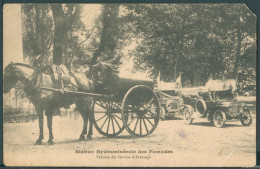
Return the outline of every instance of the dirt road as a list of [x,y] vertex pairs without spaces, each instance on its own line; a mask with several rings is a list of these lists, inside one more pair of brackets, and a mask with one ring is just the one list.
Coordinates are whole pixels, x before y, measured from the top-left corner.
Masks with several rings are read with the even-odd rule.
[[149,136],[142,138],[133,138],[125,131],[115,138],[107,138],[101,135],[94,129],[93,139],[90,141],[78,141],[79,136],[82,128],[82,119],[75,120],[68,117],[62,117],[56,116],[53,121],[54,145],[49,145],[46,143],[48,138],[48,132],[45,119],[45,126],[44,130],[45,134],[44,145],[33,145],[38,137],[38,121],[27,123],[8,123],[4,124],[4,160],[5,164],[11,166],[15,165],[22,166],[102,166],[164,166],[252,166],[255,164],[256,138],[256,125],[255,112],[253,112],[253,122],[251,126],[245,127],[241,125],[240,121],[235,121],[227,122],[226,128],[216,128],[212,126],[204,119],[195,119],[192,125],[185,125],[180,116],[172,120],[160,121],[156,130]]

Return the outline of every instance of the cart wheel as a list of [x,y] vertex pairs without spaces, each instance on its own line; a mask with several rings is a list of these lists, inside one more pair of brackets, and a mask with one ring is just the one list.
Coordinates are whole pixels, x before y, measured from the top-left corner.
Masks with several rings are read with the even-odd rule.
[[110,137],[114,137],[121,133],[124,129],[124,126],[121,115],[121,111],[120,106],[118,102],[108,101],[104,101],[100,100],[95,102],[94,124],[95,127],[99,133],[105,136]]
[[128,90],[128,91],[124,97],[122,104],[122,113],[123,121],[124,125],[129,133],[133,136],[142,137],[146,136],[150,134],[154,131],[158,124],[160,116],[160,107],[159,102],[157,97],[154,93],[149,87],[141,85],[137,86],[135,86]]
[[187,107],[186,106],[183,110],[183,115],[184,123],[188,125],[190,125],[192,123],[193,119],[191,117],[191,110]]
[[213,122],[215,126],[216,127],[220,128],[224,126],[226,121],[226,114],[222,111],[219,110],[215,111],[215,112],[213,116]]
[[248,109],[244,109],[243,113],[240,118],[240,120],[242,124],[242,125],[247,126],[251,125],[252,121],[252,114],[250,110]]

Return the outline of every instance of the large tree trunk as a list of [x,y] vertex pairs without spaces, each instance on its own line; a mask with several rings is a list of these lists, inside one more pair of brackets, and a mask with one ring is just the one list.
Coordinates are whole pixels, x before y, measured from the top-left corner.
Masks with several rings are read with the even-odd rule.
[[[117,19],[119,12],[119,5],[114,4],[110,5],[111,4],[105,4],[103,8],[102,19],[101,21],[103,26],[102,30],[99,44],[98,48],[95,52],[92,59],[91,63],[92,65],[96,63],[98,58],[99,57],[100,57],[103,52],[106,52],[107,55],[111,55],[114,51],[117,45],[118,35],[118,26]],[[107,56],[108,58],[111,56]]]
[[238,75],[237,73],[239,68],[240,63],[241,47],[241,40],[242,42],[241,37],[241,33],[239,25],[238,24],[237,35],[236,33],[237,41],[237,45],[235,57],[236,57],[235,60],[235,64],[233,74],[233,76],[236,80]]
[[174,72],[174,81],[176,81],[178,73],[177,70],[178,72],[178,51],[177,54],[175,61]]
[[63,51],[63,42],[64,32],[59,30],[62,30],[60,29],[56,29],[56,26],[55,29],[54,35],[53,46],[53,63],[57,65],[59,65],[63,63],[63,59],[62,55]]
[[64,43],[66,40],[68,31],[70,30],[73,24],[76,14],[76,5],[72,5],[72,4],[67,5],[67,9],[66,13],[63,9],[62,4],[51,4],[51,8],[52,10],[55,28],[54,34],[53,47],[53,63],[57,65],[59,65],[63,63],[63,55],[62,57],[63,51]]
[[[181,72],[179,64],[181,63],[179,63],[181,52],[183,47],[183,43],[184,35],[182,27],[183,28],[182,26],[181,29],[178,30],[176,41],[179,43],[177,43],[178,45],[176,53],[175,65],[174,74],[174,81],[175,79],[175,82],[178,77],[179,73],[181,73],[180,70]],[[184,25],[185,21],[186,21],[185,16],[182,22],[182,25]]]
[[201,84],[201,73],[200,68],[195,68],[197,69],[193,71],[195,72],[192,73],[194,73],[193,86],[200,86]]

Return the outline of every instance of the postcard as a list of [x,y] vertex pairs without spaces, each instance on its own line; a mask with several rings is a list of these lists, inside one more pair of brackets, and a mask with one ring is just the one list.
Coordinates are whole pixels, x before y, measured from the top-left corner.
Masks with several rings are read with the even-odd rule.
[[191,3],[176,4],[172,3],[155,4],[149,3],[136,4],[118,3],[114,4],[44,3],[19,3],[3,5],[3,152],[4,166],[79,167],[251,167],[256,165],[256,57],[256,16],[245,4],[227,3]]

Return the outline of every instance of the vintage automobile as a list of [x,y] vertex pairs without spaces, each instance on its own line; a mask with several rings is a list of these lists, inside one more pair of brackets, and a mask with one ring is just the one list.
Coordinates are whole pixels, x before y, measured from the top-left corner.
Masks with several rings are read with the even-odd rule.
[[242,125],[247,126],[251,125],[252,121],[252,114],[249,108],[251,105],[249,104],[239,103],[236,98],[237,94],[236,93],[236,81],[232,79],[227,80],[209,80],[206,84],[204,88],[198,92],[196,97],[190,97],[184,94],[183,96],[184,100],[184,104],[190,105],[184,108],[182,112],[183,112],[183,116],[185,124],[191,124],[194,118],[208,118],[209,121],[215,125],[213,126],[220,128],[225,126],[225,124],[228,120],[237,119],[241,121]]
[[[202,96],[198,95],[203,91],[204,91],[204,86],[199,86],[201,87],[196,87],[184,88],[180,91],[180,95],[183,99],[183,103],[182,114],[185,110],[185,112],[190,111],[192,111],[192,118],[203,117],[205,117],[206,111],[206,105],[205,101],[204,101]],[[189,123],[189,121],[185,121],[185,123]]]
[[180,112],[181,108],[182,108],[183,100],[179,95],[179,91],[181,87],[180,79],[180,75],[175,82],[165,82],[157,79],[157,84],[155,89],[156,93],[161,105],[161,109],[160,118],[163,120],[167,118],[172,118],[174,117],[176,113]]

